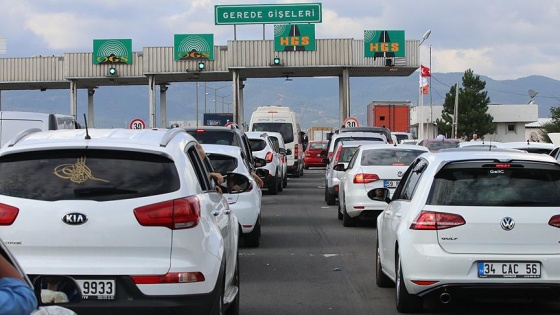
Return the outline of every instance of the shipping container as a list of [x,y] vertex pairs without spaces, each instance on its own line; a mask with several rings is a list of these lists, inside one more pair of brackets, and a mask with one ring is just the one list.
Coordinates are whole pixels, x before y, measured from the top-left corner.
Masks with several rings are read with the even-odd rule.
[[367,106],[367,112],[368,126],[389,128],[388,129],[393,132],[410,132],[410,113],[411,101],[374,101]]

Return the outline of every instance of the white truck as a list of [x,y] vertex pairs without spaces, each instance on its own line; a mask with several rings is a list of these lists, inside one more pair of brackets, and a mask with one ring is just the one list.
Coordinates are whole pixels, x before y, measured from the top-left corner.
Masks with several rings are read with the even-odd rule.
[[26,130],[36,128],[43,130],[72,129],[76,129],[77,127],[76,119],[71,115],[55,114],[34,112],[14,111],[0,111],[0,146],[4,146],[10,140],[19,133]]
[[287,159],[288,173],[296,177],[302,176],[304,168],[304,152],[303,137],[297,116],[289,107],[279,106],[259,106],[252,114],[249,126],[249,131],[264,131],[279,132],[283,136],[286,147]]

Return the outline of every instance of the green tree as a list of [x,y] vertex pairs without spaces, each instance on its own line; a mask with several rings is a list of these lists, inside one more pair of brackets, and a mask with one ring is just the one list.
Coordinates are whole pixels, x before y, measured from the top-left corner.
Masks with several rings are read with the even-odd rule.
[[[474,74],[472,70],[468,69],[464,74],[462,78],[462,87],[459,87],[458,108],[457,137],[467,139],[471,138],[473,133],[477,133],[481,137],[489,133],[493,133],[495,129],[495,125],[493,122],[493,117],[487,113],[490,100],[485,89],[486,82],[481,80],[479,76]],[[453,136],[451,133],[453,124],[453,119],[455,103],[456,87],[454,84],[446,95],[443,106],[442,119],[436,119],[437,128],[446,134]]]
[[550,133],[555,133],[560,132],[560,108],[556,107],[551,107],[550,111],[551,113],[551,121],[542,124],[540,132],[545,142],[551,143],[552,142],[548,135]]

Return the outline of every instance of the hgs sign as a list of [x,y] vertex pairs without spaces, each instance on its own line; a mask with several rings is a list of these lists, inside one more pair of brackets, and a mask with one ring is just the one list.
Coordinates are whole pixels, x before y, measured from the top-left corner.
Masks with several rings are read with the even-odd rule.
[[285,24],[283,25],[274,25],[274,39],[275,51],[311,51],[315,50],[315,24],[295,24],[289,25]]
[[373,58],[382,57],[405,57],[405,31],[391,31],[383,30],[385,31],[373,30],[364,30],[364,57],[375,57]]

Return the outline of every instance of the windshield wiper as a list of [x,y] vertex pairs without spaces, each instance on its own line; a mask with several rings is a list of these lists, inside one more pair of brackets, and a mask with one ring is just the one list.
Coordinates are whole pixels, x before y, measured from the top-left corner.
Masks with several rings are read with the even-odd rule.
[[80,188],[74,189],[74,192],[75,196],[94,196],[107,195],[128,194],[134,194],[138,192],[136,190],[124,189],[116,187],[91,187],[89,188]]

